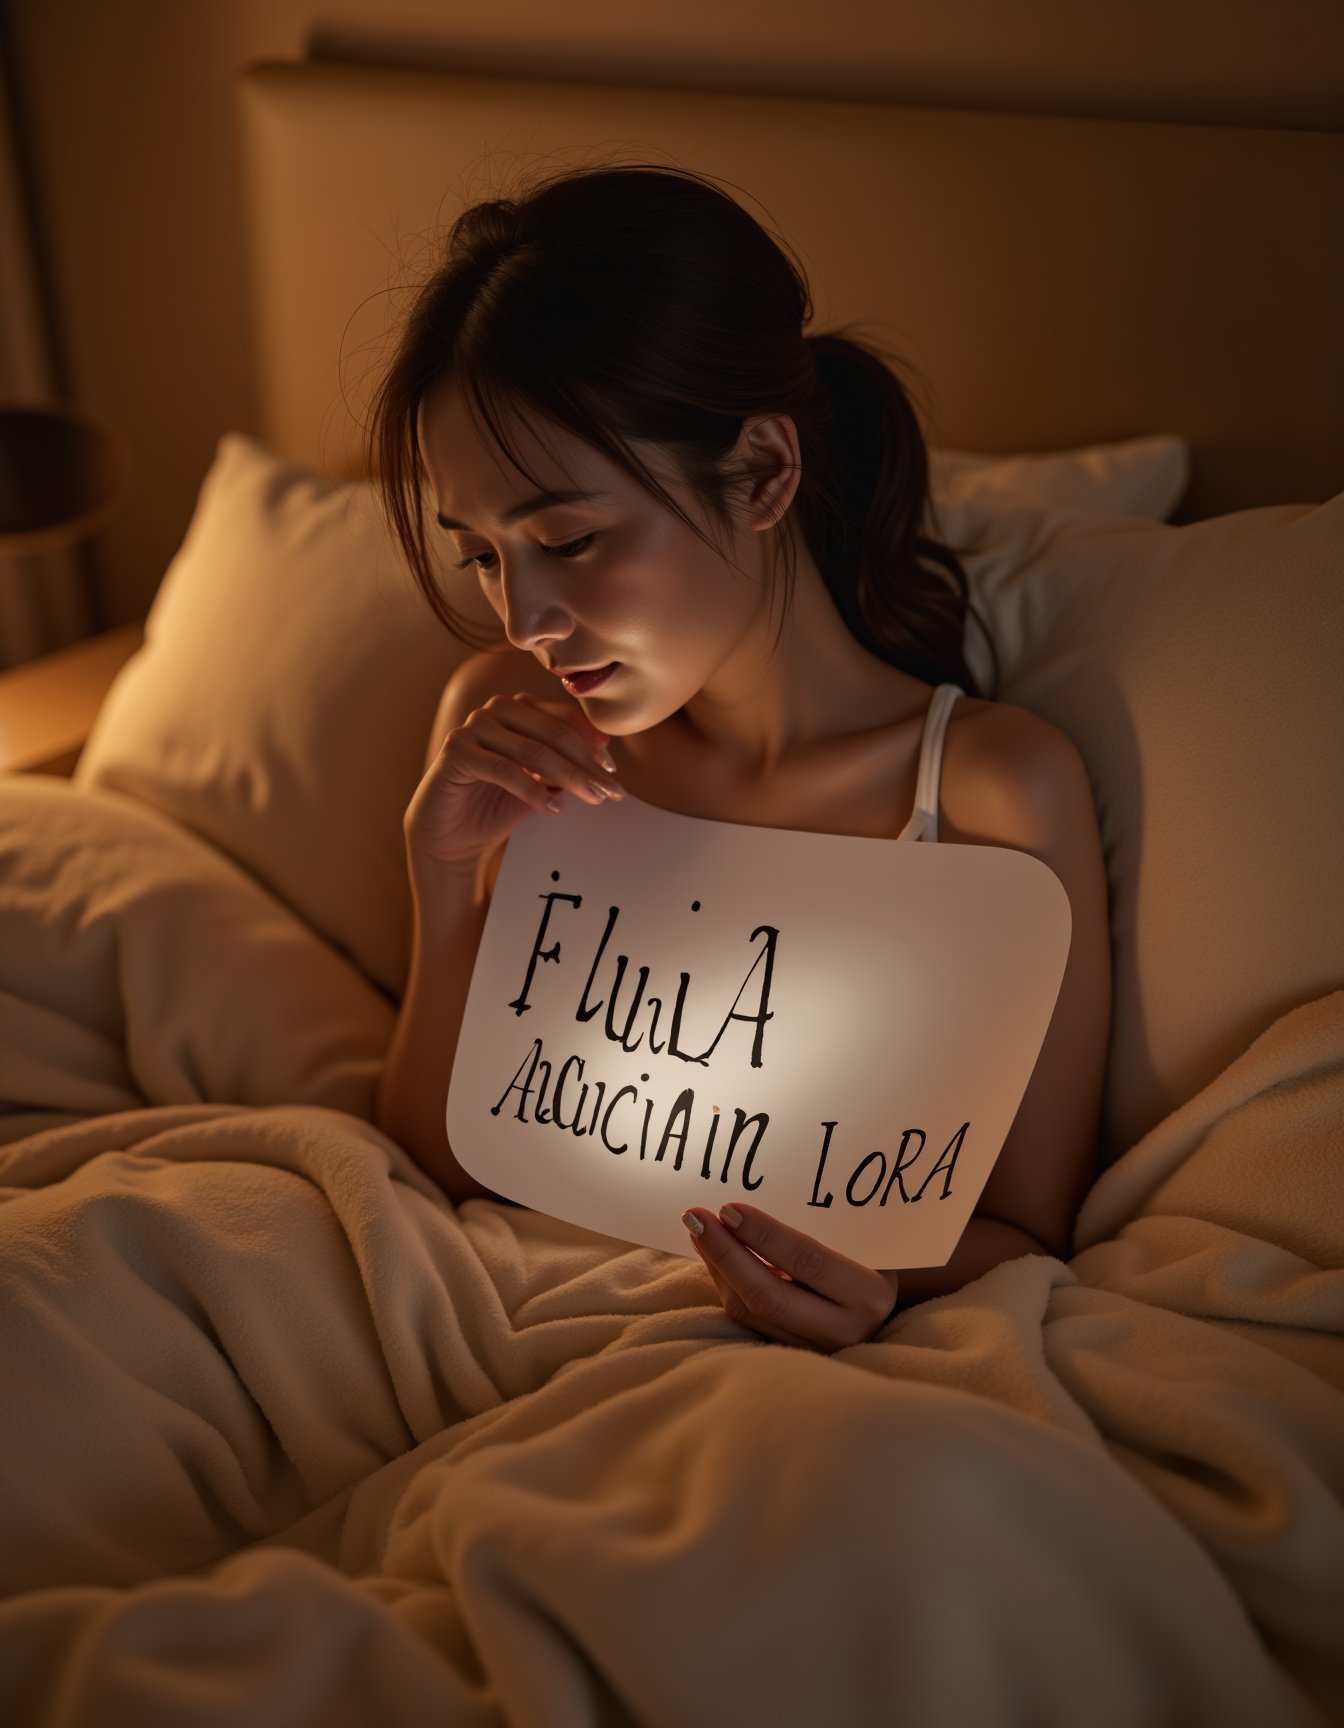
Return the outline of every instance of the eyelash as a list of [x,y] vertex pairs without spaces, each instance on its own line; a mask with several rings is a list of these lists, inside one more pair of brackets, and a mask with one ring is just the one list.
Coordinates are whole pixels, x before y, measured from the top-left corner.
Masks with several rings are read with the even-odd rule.
[[[544,552],[566,558],[578,557],[597,537],[596,531],[569,542],[553,547],[543,547]],[[456,567],[462,571],[473,567],[483,574],[491,573],[480,561],[483,557],[491,557],[493,553],[485,553],[472,556],[458,563]]]

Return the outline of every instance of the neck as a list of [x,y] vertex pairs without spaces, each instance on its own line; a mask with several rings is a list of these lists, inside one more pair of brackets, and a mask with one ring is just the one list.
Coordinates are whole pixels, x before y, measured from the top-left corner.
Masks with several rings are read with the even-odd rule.
[[774,649],[782,604],[782,583],[762,583],[770,598],[698,694],[687,702],[675,718],[697,744],[714,753],[729,774],[746,785],[762,784],[808,748],[829,739],[893,723],[920,701],[926,687],[865,649],[848,630],[810,553],[799,547],[793,602]]

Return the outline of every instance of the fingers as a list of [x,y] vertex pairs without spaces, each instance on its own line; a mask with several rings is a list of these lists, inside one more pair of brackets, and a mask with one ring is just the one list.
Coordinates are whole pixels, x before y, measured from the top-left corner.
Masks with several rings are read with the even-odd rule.
[[797,1284],[844,1308],[871,1308],[888,1288],[874,1269],[846,1257],[802,1231],[747,1203],[733,1202],[742,1222],[729,1232],[727,1222],[720,1221],[720,1228],[770,1263],[788,1272]]
[[598,728],[576,698],[566,698],[559,700],[538,697],[530,692],[518,692],[519,698],[535,705],[545,711],[565,716],[568,721],[577,726],[582,733],[597,743],[605,746],[610,736]]
[[829,1352],[869,1338],[891,1308],[891,1285],[883,1273],[852,1260],[755,1207],[734,1203],[741,1222],[734,1228],[705,1209],[691,1208],[691,1212],[704,1226],[703,1234],[691,1238],[731,1316],[781,1342],[800,1343]]
[[690,1211],[705,1225],[704,1233],[691,1239],[709,1271],[726,1285],[725,1307],[731,1316],[779,1341],[804,1343],[808,1347],[830,1351],[858,1341],[860,1316],[805,1287],[795,1278],[791,1281],[760,1259],[740,1237],[745,1233],[745,1217],[743,1231],[734,1231],[707,1210],[694,1208]]
[[529,705],[543,713],[557,717],[564,725],[581,735],[584,740],[602,750],[607,744],[610,736],[599,729],[576,699],[569,698],[557,700],[540,697],[529,691],[519,691],[511,698],[516,703]]
[[[777,1342],[803,1348],[816,1349],[815,1341],[749,1312],[740,1295],[702,1251],[701,1259],[719,1297],[722,1306],[728,1317],[761,1333]],[[704,1238],[696,1239],[697,1249]],[[784,1275],[774,1274],[782,1281]]]
[[[512,697],[496,695],[468,716],[464,729],[470,733],[478,772],[517,792],[529,802],[545,805],[547,791],[572,791],[589,804],[599,805],[624,796],[623,788],[602,764],[606,749],[603,735],[581,736],[569,719],[545,711],[559,707],[522,694]],[[529,777],[534,785],[522,789],[519,784],[519,774]]]

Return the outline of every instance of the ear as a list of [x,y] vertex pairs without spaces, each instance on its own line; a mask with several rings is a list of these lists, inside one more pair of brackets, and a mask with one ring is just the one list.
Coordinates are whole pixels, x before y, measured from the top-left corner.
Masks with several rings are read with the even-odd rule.
[[802,480],[797,429],[791,416],[784,414],[747,416],[729,460],[733,471],[748,470],[748,477],[738,482],[736,508],[743,526],[754,531],[768,531],[784,518]]

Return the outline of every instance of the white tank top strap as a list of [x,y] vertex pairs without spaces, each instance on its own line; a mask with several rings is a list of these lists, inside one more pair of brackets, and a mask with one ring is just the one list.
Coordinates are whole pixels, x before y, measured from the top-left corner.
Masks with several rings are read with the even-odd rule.
[[955,683],[942,683],[936,687],[927,711],[922,739],[914,811],[898,839],[937,841],[937,815],[944,739],[953,704],[965,692]]

